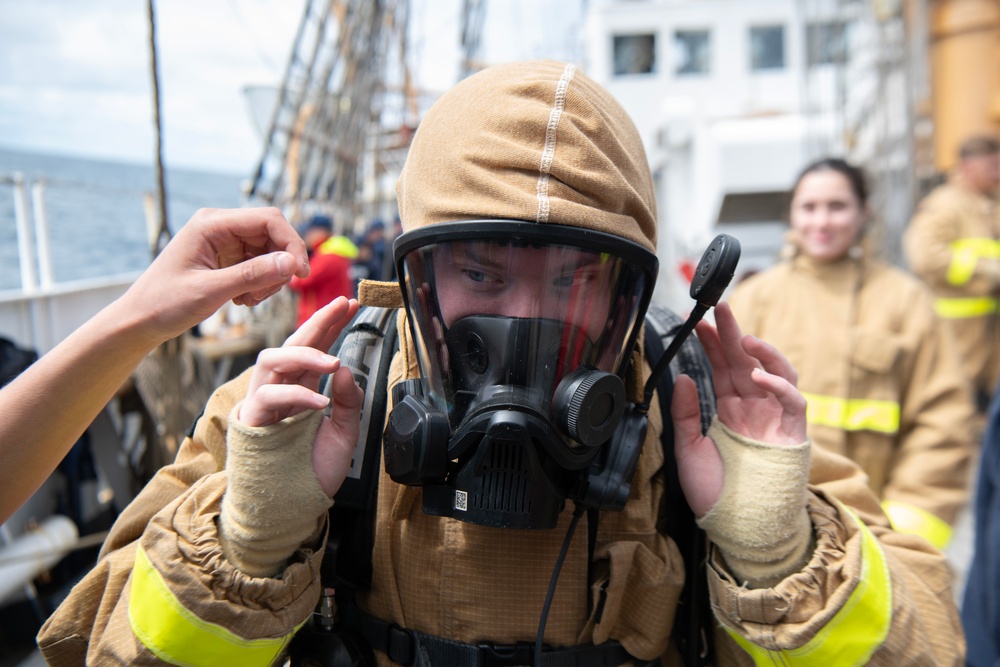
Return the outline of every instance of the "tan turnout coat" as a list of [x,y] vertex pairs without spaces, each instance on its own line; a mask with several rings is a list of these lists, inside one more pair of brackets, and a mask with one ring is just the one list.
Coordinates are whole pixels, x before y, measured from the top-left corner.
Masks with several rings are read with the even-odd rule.
[[873,489],[881,498],[916,506],[951,524],[967,499],[969,471],[976,447],[970,427],[975,408],[944,325],[934,314],[931,294],[918,280],[896,269],[877,262],[847,258],[827,265],[799,256],[752,277],[737,286],[728,300],[744,332],[761,338],[780,349],[798,373],[798,388],[807,395],[898,405],[898,430],[891,432],[818,423],[810,405],[808,433],[815,444],[854,460],[867,474]]
[[[1000,298],[1000,255],[978,257],[972,274],[965,282],[949,280],[949,271],[954,259],[953,243],[966,239],[990,239],[1000,243],[1000,207],[995,200],[974,192],[956,176],[949,182],[936,188],[920,204],[904,235],[904,247],[910,268],[931,287],[939,299],[963,299],[983,297],[994,299]],[[977,391],[991,395],[1000,381],[1000,309],[990,313],[973,317],[947,317],[966,374]]]
[[[176,598],[199,619],[218,624],[246,639],[285,636],[308,617],[320,595],[319,554],[307,548],[300,551],[279,578],[254,579],[234,569],[221,555],[215,521],[225,489],[226,420],[232,406],[245,395],[249,375],[245,374],[219,388],[173,464],[161,470],[116,523],[95,567],[43,627],[38,638],[44,656],[53,665],[111,664],[162,665],[133,634],[128,618],[133,565],[139,543]],[[860,470],[848,460],[815,449],[808,508],[814,527],[817,550],[807,566],[772,589],[750,590],[737,585],[716,553],[708,571],[714,610],[720,622],[762,646],[786,650],[802,646],[822,631],[864,579],[860,528],[845,506],[870,526],[884,554],[891,582],[892,618],[888,637],[871,661],[879,665],[961,665],[965,647],[953,600],[951,575],[945,557],[921,539],[892,532]],[[373,591],[360,601],[371,613],[409,628],[462,641],[533,642],[546,589],[570,516],[567,510],[555,530],[521,531],[486,528],[421,513],[419,489],[394,484],[383,472],[379,493]],[[669,635],[685,573],[675,544],[655,529],[663,487],[656,473],[663,461],[659,412],[653,407],[649,433],[625,511],[601,514],[592,580],[588,581],[587,532],[581,524],[561,574],[546,632],[546,643],[563,645],[618,639],[637,658],[666,654],[665,665],[678,663]],[[716,634],[719,665],[749,665],[753,662],[721,628]],[[418,372],[408,345],[396,357],[389,377],[392,383]],[[587,601],[603,588],[607,598],[599,618]]]

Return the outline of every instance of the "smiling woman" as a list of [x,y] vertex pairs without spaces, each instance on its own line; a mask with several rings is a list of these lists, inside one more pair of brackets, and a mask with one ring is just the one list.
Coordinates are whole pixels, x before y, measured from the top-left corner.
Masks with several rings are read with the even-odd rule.
[[804,174],[794,188],[791,206],[791,225],[799,250],[807,256],[822,262],[831,262],[841,259],[858,243],[870,216],[865,204],[866,196],[863,182],[856,179],[833,167],[815,169]]
[[871,257],[874,243],[865,232],[871,221],[864,175],[858,168],[840,159],[822,159],[806,167],[793,187],[789,214],[794,258],[739,284],[729,300],[746,331],[780,348],[799,373],[799,387],[808,402],[808,432],[814,442],[860,463],[897,531],[920,534],[942,549],[951,539],[952,525],[967,496],[967,473],[975,446],[970,425],[974,407],[945,332],[933,311],[931,294],[916,278]]

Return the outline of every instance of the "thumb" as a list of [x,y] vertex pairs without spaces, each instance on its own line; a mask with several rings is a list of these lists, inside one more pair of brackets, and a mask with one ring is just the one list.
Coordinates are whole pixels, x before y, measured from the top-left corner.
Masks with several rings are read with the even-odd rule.
[[364,398],[364,392],[355,381],[351,370],[346,366],[340,366],[330,379],[332,403],[330,418],[335,427],[343,429],[351,428],[356,432],[358,428],[358,419]]
[[273,288],[289,281],[294,269],[294,258],[289,252],[278,251],[247,259],[230,267],[212,270],[212,283],[219,296],[224,296],[227,300],[248,293],[257,293],[261,299],[273,292]]
[[692,378],[682,374],[677,377],[674,387],[670,412],[674,424],[676,449],[683,449],[702,437],[700,404],[696,386]]
[[696,385],[690,377],[681,374],[675,382],[671,410],[675,433],[675,451],[679,480],[686,499],[696,517],[701,518],[715,503],[721,494],[724,478],[722,460],[712,440],[702,434],[700,405]]

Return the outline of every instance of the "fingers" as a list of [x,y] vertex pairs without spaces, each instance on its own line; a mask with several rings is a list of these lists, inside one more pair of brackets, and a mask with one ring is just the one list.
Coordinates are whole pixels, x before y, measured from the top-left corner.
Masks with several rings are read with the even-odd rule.
[[318,391],[319,378],[322,374],[335,372],[341,365],[337,358],[309,347],[284,347],[264,350],[259,356],[252,373],[246,399],[240,413],[241,421],[252,426],[267,425],[307,409],[321,409],[330,401]]
[[266,349],[259,355],[251,377],[246,400],[240,412],[240,420],[251,426],[268,425],[307,409],[319,409],[327,406],[330,400],[318,392],[319,379],[322,374],[334,374],[333,395],[336,410],[343,420],[353,417],[355,421],[362,401],[361,391],[354,383],[350,370],[341,368],[339,359],[326,353],[342,329],[358,311],[357,301],[341,297],[319,310],[279,348]]
[[357,313],[359,306],[356,300],[339,297],[332,302],[321,308],[315,313],[285,341],[285,346],[307,346],[326,352],[336,340],[343,329]]
[[767,342],[753,336],[744,336],[741,342],[746,353],[758,360],[762,368],[769,373],[782,377],[794,386],[797,386],[797,373],[781,352]]
[[276,251],[285,251],[291,255],[295,274],[304,277],[309,274],[308,256],[304,242],[276,207],[261,208],[221,209],[201,209],[181,231],[191,228],[191,233],[201,233],[213,247],[220,268],[234,266],[244,261],[248,254],[254,257]]
[[264,426],[276,423],[287,417],[308,410],[324,409],[329,402],[327,397],[301,385],[295,384],[265,384],[254,391],[241,406],[239,417],[240,421],[249,426]]
[[717,328],[699,324],[698,334],[713,366],[713,379],[717,392],[720,418],[729,426],[746,436],[778,444],[798,444],[806,439],[805,400],[797,389],[797,373],[784,356],[776,348],[755,337],[743,335],[728,304],[720,304],[716,309]]
[[719,396],[737,395],[747,397],[761,397],[764,393],[762,387],[751,378],[754,369],[765,368],[770,372],[790,380],[794,385],[796,381],[795,372],[785,358],[776,349],[760,340],[743,334],[728,304],[722,303],[715,310],[717,327],[704,322],[699,323],[696,330],[713,368],[713,381]]
[[755,368],[751,373],[751,381],[762,390],[774,396],[783,408],[782,429],[790,434],[800,442],[805,439],[805,422],[806,401],[797,388],[797,372],[791,364],[777,348],[762,340],[752,336],[745,336],[742,340],[743,349],[760,363],[761,368]]
[[787,436],[788,440],[777,444],[797,444],[805,441],[807,435],[806,406],[806,399],[789,380],[781,376],[772,374],[762,369],[755,369],[751,375],[752,381],[775,398],[781,406],[780,426],[777,433]]
[[722,303],[715,310],[715,317],[722,349],[726,357],[731,373],[731,381],[735,389],[740,395],[747,396],[761,395],[761,390],[750,380],[750,375],[755,368],[761,367],[760,361],[755,357],[748,354],[743,344],[744,336],[728,304]]
[[303,346],[286,346],[279,348],[269,348],[264,350],[259,354],[254,368],[258,375],[267,376],[267,381],[272,382],[277,380],[295,378],[304,374],[311,374],[320,375],[333,372],[340,366],[340,360],[336,357],[314,348]]
[[291,253],[280,251],[248,259],[236,265],[207,272],[203,279],[217,301],[222,303],[231,298],[236,304],[251,306],[258,304],[281,289],[291,278],[295,260]]
[[710,361],[713,375],[713,383],[718,394],[723,395],[732,394],[735,390],[731,379],[728,360],[724,350],[716,327],[705,321],[701,321],[696,326],[697,336]]

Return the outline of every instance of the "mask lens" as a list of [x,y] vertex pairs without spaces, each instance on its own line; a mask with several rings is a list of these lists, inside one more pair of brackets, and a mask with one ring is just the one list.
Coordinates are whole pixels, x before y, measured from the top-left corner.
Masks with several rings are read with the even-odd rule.
[[[517,225],[518,233],[476,238],[439,234],[399,254],[405,292],[426,396],[448,415],[454,429],[477,403],[491,387],[513,387],[536,403],[536,410],[548,419],[555,388],[567,374],[582,367],[621,375],[627,363],[640,311],[644,312],[655,269],[655,256],[621,239],[614,239],[652,257],[653,271],[631,258],[611,251],[608,243],[575,243],[561,228],[558,235],[530,223],[507,223]],[[542,234],[524,234],[523,227],[541,228]],[[592,409],[602,410],[600,401]]]

